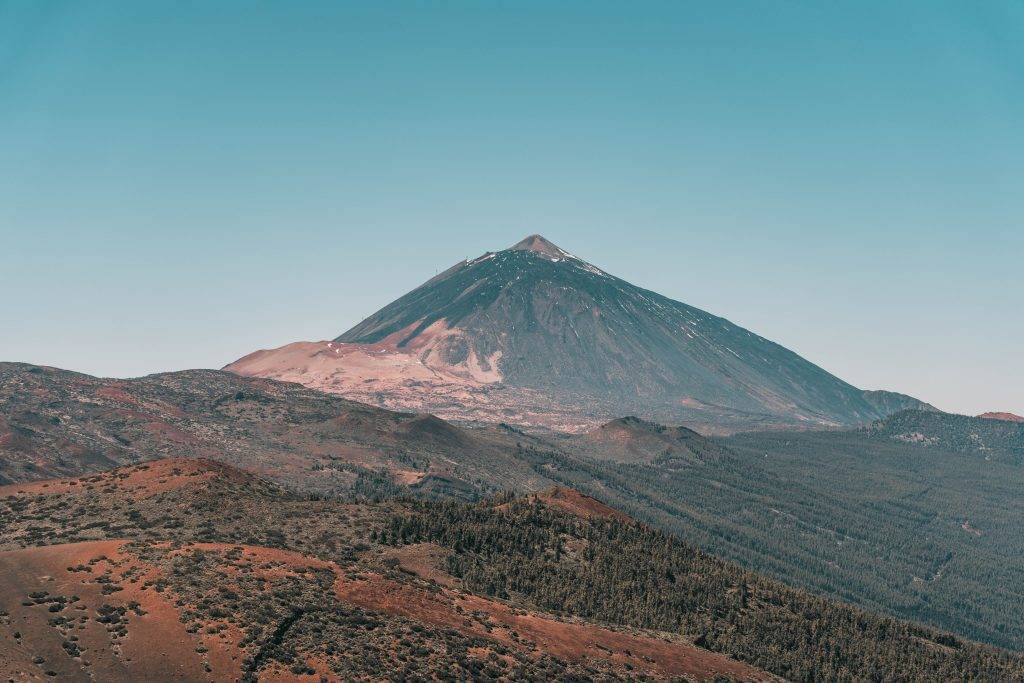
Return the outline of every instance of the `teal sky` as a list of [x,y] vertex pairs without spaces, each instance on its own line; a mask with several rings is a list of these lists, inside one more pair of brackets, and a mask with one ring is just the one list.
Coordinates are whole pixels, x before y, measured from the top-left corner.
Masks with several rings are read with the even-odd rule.
[[457,260],[508,246],[534,231],[618,276],[718,314],[782,344],[860,387],[900,390],[956,412],[1024,411],[1024,6],[1019,2],[767,2],[564,3],[60,2],[0,0],[0,357],[114,376],[223,365],[252,350],[297,340],[330,338]]

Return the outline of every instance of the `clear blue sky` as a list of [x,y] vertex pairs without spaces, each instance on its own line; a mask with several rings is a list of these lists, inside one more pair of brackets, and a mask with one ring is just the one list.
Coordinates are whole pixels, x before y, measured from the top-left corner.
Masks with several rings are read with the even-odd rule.
[[860,387],[904,390],[950,411],[1024,410],[1024,4],[1017,2],[314,3],[308,2],[0,2],[0,359],[30,361],[116,377],[192,367],[218,367],[248,352],[296,340],[330,338],[457,260],[508,246],[535,231],[616,275],[735,321],[787,346]]

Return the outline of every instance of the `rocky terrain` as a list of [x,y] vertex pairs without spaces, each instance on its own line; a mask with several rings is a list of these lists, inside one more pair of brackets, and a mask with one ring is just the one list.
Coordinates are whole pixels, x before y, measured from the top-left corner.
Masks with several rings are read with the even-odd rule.
[[12,363],[0,364],[0,483],[79,474],[166,456],[209,457],[267,475],[278,482],[313,492],[376,495],[404,492],[470,497],[505,489],[536,490],[554,484],[516,456],[515,442],[527,438],[502,428],[464,430],[430,415],[391,412],[287,383],[207,370],[167,373],[129,380],[108,380],[52,368]]
[[634,464],[671,463],[678,467],[697,463],[720,462],[727,451],[714,441],[686,427],[662,425],[631,416],[613,420],[583,434],[578,438],[560,441],[571,449],[585,454],[595,459]]
[[[77,478],[0,486],[0,675],[10,679],[136,680],[160,673],[181,680],[312,680],[449,679],[472,680],[773,680],[777,677],[851,680],[870,670],[880,677],[996,679],[1020,676],[1024,665],[1015,655],[910,624],[877,617],[800,593],[706,556],[576,492],[560,488],[526,499],[504,496],[474,505],[395,501],[373,504],[308,499],[235,468],[204,459],[164,459]],[[789,644],[783,657],[769,655],[771,640]],[[625,570],[635,578],[629,584],[616,577]]]
[[367,501],[397,497],[474,500],[504,491],[532,494],[557,486],[581,491],[633,517],[676,534],[710,552],[779,579],[874,610],[952,630],[966,637],[1009,647],[1024,648],[1020,562],[1021,468],[1018,423],[911,411],[869,428],[841,431],[773,431],[718,438],[704,437],[685,427],[663,425],[636,418],[619,418],[582,434],[536,436],[506,425],[464,428],[428,415],[390,412],[286,383],[216,371],[166,373],[133,380],[108,380],[27,364],[2,364],[0,376],[0,481],[28,486],[48,477],[81,475],[164,457],[208,458],[247,469],[303,495]]
[[254,352],[225,367],[238,374],[287,380],[392,409],[429,412],[447,419],[505,423],[580,433],[627,413],[666,423],[686,423],[706,434],[783,426],[830,426],[866,423],[906,407],[927,407],[916,399],[892,392],[859,390],[782,347],[721,318],[621,280],[563,250],[535,234],[508,249],[459,263],[387,306],[332,341],[298,342],[276,349]]
[[987,412],[977,416],[978,418],[1015,422],[1024,422],[1024,417],[1010,412]]

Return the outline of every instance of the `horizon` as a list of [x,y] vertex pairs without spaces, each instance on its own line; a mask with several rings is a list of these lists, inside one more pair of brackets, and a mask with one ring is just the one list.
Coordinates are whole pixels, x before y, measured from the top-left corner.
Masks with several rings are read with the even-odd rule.
[[536,234],[625,281],[715,314],[785,347],[859,388],[899,391],[951,412],[974,415],[991,410],[1024,414],[1022,255],[1024,100],[1023,8],[1006,2],[970,8],[946,2],[864,6],[713,8],[701,13],[661,3],[628,11],[602,2],[584,10],[533,5],[488,9],[458,4],[432,12],[404,3],[389,8],[289,7],[70,6],[62,3],[13,3],[0,8],[0,139],[9,160],[0,176],[0,222],[6,253],[0,283],[6,293],[0,358],[119,378],[228,363],[256,350],[302,340],[331,339],[449,266]]

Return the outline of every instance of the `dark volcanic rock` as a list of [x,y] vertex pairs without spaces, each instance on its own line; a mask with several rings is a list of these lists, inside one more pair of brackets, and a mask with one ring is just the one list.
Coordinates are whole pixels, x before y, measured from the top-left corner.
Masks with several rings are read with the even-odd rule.
[[805,424],[853,424],[871,421],[899,409],[923,405],[913,398],[888,392],[866,392],[856,388],[788,350],[722,318],[623,281],[534,235],[509,249],[458,264],[364,320],[334,341],[349,344],[376,344],[391,338],[398,348],[415,346],[422,335],[434,334],[439,327],[459,333],[448,337],[442,355],[453,364],[471,356],[497,366],[502,383],[582,403],[612,404],[663,420],[678,420]]

